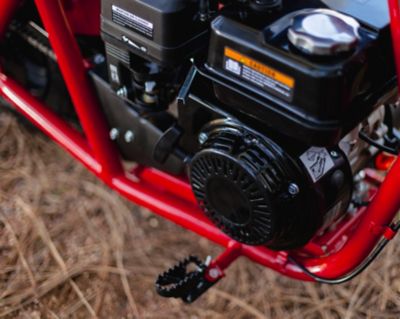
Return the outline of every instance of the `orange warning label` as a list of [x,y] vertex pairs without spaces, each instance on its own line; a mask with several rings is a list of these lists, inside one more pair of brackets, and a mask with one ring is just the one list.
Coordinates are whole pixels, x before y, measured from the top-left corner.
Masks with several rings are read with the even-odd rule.
[[249,57],[228,47],[225,47],[224,54],[225,55],[224,68],[229,71],[257,85],[285,96],[286,98],[291,99],[295,85],[295,80],[291,77]]

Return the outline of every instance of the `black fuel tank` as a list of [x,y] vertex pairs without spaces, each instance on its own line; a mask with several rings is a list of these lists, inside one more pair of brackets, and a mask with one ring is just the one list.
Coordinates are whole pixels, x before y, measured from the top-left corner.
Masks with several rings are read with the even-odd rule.
[[384,0],[345,0],[347,1],[339,0],[320,0],[329,8],[338,11],[353,17],[359,21],[366,26],[379,32],[388,31],[388,28],[390,21],[388,6],[388,2]]
[[[324,146],[333,145],[362,119],[369,115],[376,106],[384,101],[380,98],[395,88],[395,76],[390,36],[390,24],[387,5],[381,0],[325,0],[321,1],[286,1],[285,11],[280,18],[260,28],[255,28],[252,22],[238,21],[226,16],[220,16],[213,21],[208,60],[198,71],[215,82],[214,91],[226,110],[233,109],[260,122],[265,126],[307,143]],[[329,9],[340,12],[355,19],[359,24],[357,44],[348,52],[326,56],[317,56],[301,52],[289,41],[288,30],[293,26],[295,16],[312,14],[316,8]],[[317,35],[320,30],[313,30]],[[323,27],[316,25],[316,29]]]

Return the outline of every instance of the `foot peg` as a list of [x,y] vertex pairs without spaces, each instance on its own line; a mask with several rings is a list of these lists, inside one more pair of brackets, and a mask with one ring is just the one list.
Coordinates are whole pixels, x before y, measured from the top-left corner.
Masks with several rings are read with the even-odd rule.
[[189,256],[189,257],[180,262],[176,265],[162,274],[157,278],[155,286],[158,294],[164,297],[175,298],[180,298],[187,303],[191,303],[201,296],[205,292],[223,277],[224,275],[221,269],[215,266],[210,267],[209,262],[203,262],[198,258],[194,256]]

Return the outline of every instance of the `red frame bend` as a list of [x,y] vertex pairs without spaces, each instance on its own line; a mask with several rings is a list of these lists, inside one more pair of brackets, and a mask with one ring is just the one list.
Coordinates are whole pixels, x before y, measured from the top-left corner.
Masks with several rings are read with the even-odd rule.
[[[115,145],[110,141],[108,125],[99,105],[98,100],[87,73],[84,62],[65,14],[60,0],[34,0],[48,34],[50,41],[58,60],[59,65],[83,129],[85,137],[71,127],[39,101],[34,98],[22,87],[0,70],[0,94],[14,105],[17,110],[64,148],[109,186],[131,201],[153,211],[159,215],[224,247],[235,247],[235,255],[241,255],[290,277],[303,280],[313,280],[296,266],[288,261],[286,253],[273,251],[265,247],[254,247],[236,243],[211,224],[196,205],[189,185],[184,181],[150,168],[143,168],[135,171],[135,181],[124,171]],[[400,161],[398,160],[394,165],[373,200],[363,215],[358,226],[342,249],[323,257],[301,258],[302,263],[315,274],[327,278],[337,278],[349,273],[365,259],[380,239],[385,227],[390,224],[400,207]],[[399,4],[397,0],[389,0],[392,20],[392,32],[394,39],[395,54],[398,70],[400,75],[400,37]],[[0,38],[5,32],[8,24],[18,7],[20,1],[12,0],[1,0],[0,5]]]

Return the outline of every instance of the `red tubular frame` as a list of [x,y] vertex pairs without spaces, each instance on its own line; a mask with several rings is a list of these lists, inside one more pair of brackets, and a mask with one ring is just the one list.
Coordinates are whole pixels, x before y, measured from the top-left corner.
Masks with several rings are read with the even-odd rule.
[[[170,220],[229,249],[212,264],[224,269],[239,256],[245,256],[256,262],[293,278],[304,280],[313,280],[288,260],[286,252],[276,252],[263,247],[251,247],[234,242],[209,222],[196,205],[190,187],[185,181],[150,168],[140,168],[131,173],[126,173],[123,169],[117,150],[109,138],[106,120],[102,113],[94,90],[87,74],[87,70],[60,0],[34,0],[49,36],[50,41],[58,60],[59,65],[85,134],[81,135],[0,70],[0,94],[14,105],[16,109],[63,147],[108,185],[130,200],[153,211],[161,216]],[[301,251],[294,252],[306,267],[315,274],[327,278],[335,278],[345,275],[359,265],[369,254],[381,238],[386,228],[390,224],[400,207],[400,161],[398,160],[394,165],[369,206],[362,214],[358,222],[351,221],[343,226],[342,231],[349,239],[339,248],[332,247],[322,255],[304,257]],[[400,13],[398,0],[389,0],[392,23],[392,33],[398,73],[400,75]],[[1,0],[0,5],[0,37],[5,33],[7,25],[18,7],[19,0]],[[306,246],[303,251],[320,251],[310,244],[309,250]]]
[[398,76],[398,85],[400,89],[400,12],[399,1],[397,0],[388,0],[389,9],[391,21],[391,27],[392,41],[395,57],[396,65],[396,69]]

